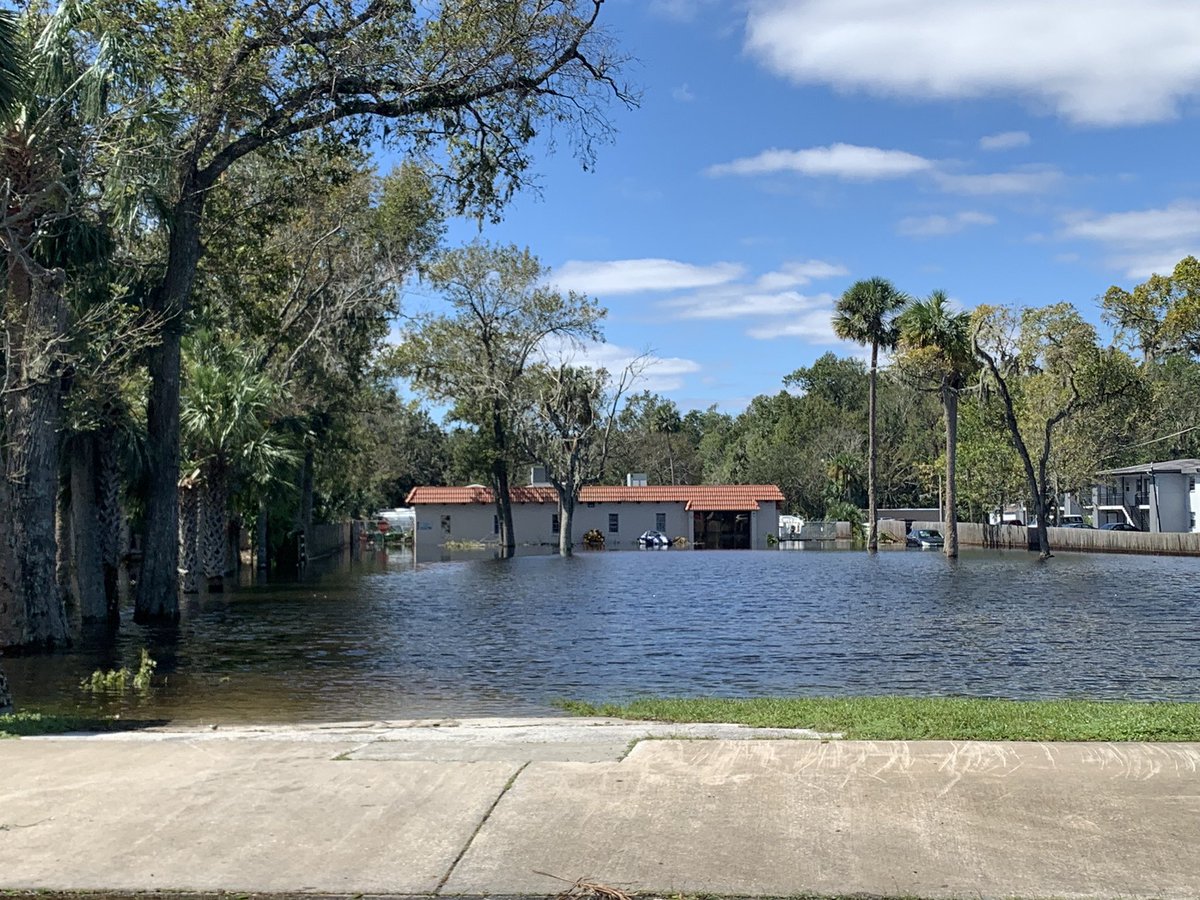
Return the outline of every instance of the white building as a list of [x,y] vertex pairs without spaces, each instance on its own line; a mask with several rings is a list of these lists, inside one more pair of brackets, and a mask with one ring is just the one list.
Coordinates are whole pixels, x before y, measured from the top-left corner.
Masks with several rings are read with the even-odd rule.
[[[579,544],[587,531],[595,529],[604,535],[606,548],[633,548],[642,532],[655,529],[671,539],[683,537],[689,546],[709,548],[765,549],[768,535],[775,536],[779,526],[779,509],[785,498],[775,485],[714,485],[680,486],[629,485],[584,487],[574,513],[572,537]],[[490,488],[477,485],[462,487],[414,487],[405,502],[416,509],[416,544],[440,545],[450,541],[498,542],[499,524]],[[558,545],[560,520],[557,493],[543,484],[511,488],[514,528],[517,543]]]
[[1096,527],[1112,522],[1123,522],[1147,532],[1197,532],[1200,518],[1200,493],[1197,489],[1200,459],[1179,459],[1148,463],[1098,472],[1109,483],[1093,488],[1091,512],[1092,522]]

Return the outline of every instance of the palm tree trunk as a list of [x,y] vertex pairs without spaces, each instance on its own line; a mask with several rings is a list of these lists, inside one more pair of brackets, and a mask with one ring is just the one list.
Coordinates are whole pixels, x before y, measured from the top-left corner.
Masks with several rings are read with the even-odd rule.
[[300,496],[300,503],[297,522],[297,526],[304,534],[307,543],[312,527],[314,491],[314,450],[310,447],[306,447],[301,471]]
[[199,530],[200,563],[207,583],[207,590],[211,593],[223,593],[226,562],[227,521],[227,473],[220,463],[208,463],[203,466],[200,487],[201,500],[200,505]]
[[112,428],[106,428],[96,435],[96,448],[98,469],[96,490],[98,527],[106,611],[106,615],[110,624],[118,624],[120,617],[120,597],[119,590],[124,520],[121,498],[121,482],[120,463],[115,433]]
[[269,571],[269,528],[267,502],[265,497],[260,497],[256,526],[256,570],[261,575],[266,575]]
[[869,373],[868,436],[869,441],[868,476],[868,550],[871,554],[878,551],[878,523],[877,490],[876,403],[876,383],[879,342],[872,342],[871,364]]
[[944,542],[944,552],[948,558],[956,558],[959,553],[956,486],[957,416],[957,392],[951,388],[944,388],[943,393],[944,408],[946,423],[946,456]]
[[183,571],[182,590],[186,593],[197,593],[199,589],[201,569],[198,549],[199,517],[199,486],[195,484],[188,484],[181,487],[178,493],[180,510],[178,515],[179,527],[178,540],[179,544],[178,557]]
[[16,608],[7,616],[9,628],[0,632],[0,646],[51,647],[69,642],[69,627],[57,578],[56,514],[58,501],[62,396],[55,350],[65,331],[65,306],[60,295],[61,273],[33,276],[17,252],[8,256],[8,325],[6,357],[4,476],[8,489],[8,502],[1,508],[14,552],[8,560],[15,567],[4,580],[16,594],[8,601]]
[[85,623],[104,622],[110,617],[105,590],[105,575],[103,567],[102,532],[97,505],[96,439],[93,433],[76,435],[69,444],[70,505],[69,510],[71,553],[71,586],[79,606],[81,620]]

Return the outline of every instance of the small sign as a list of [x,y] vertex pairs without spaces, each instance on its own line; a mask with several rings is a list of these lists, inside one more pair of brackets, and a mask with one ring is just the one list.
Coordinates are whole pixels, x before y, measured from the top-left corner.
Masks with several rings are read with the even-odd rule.
[[423,521],[417,523],[418,530],[432,530],[433,527],[431,522]]

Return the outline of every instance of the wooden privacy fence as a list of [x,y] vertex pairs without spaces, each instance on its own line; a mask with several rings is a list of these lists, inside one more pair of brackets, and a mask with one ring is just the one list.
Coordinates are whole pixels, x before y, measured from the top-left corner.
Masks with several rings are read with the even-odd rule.
[[[1164,555],[1200,555],[1200,533],[1151,533],[1051,527],[1047,530],[1051,550],[1153,554]],[[1021,526],[1007,525],[986,525],[961,521],[958,526],[960,544],[1000,549],[1037,549],[1036,529]],[[905,540],[905,522],[897,520],[881,520],[879,524],[880,531],[901,542]],[[944,532],[941,522],[912,522],[912,529],[934,529]]]
[[351,522],[341,523],[323,524],[313,526],[306,537],[306,552],[308,561],[314,560],[337,553],[346,547],[350,545],[351,529]]

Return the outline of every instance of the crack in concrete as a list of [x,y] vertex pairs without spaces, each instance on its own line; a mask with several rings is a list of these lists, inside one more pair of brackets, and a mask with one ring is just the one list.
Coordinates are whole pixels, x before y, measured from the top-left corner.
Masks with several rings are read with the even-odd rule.
[[528,759],[518,768],[502,787],[498,795],[489,807],[453,861],[432,892],[433,895],[439,895],[457,867],[471,847],[475,839],[486,824],[501,801],[513,786],[518,778],[533,761]]

